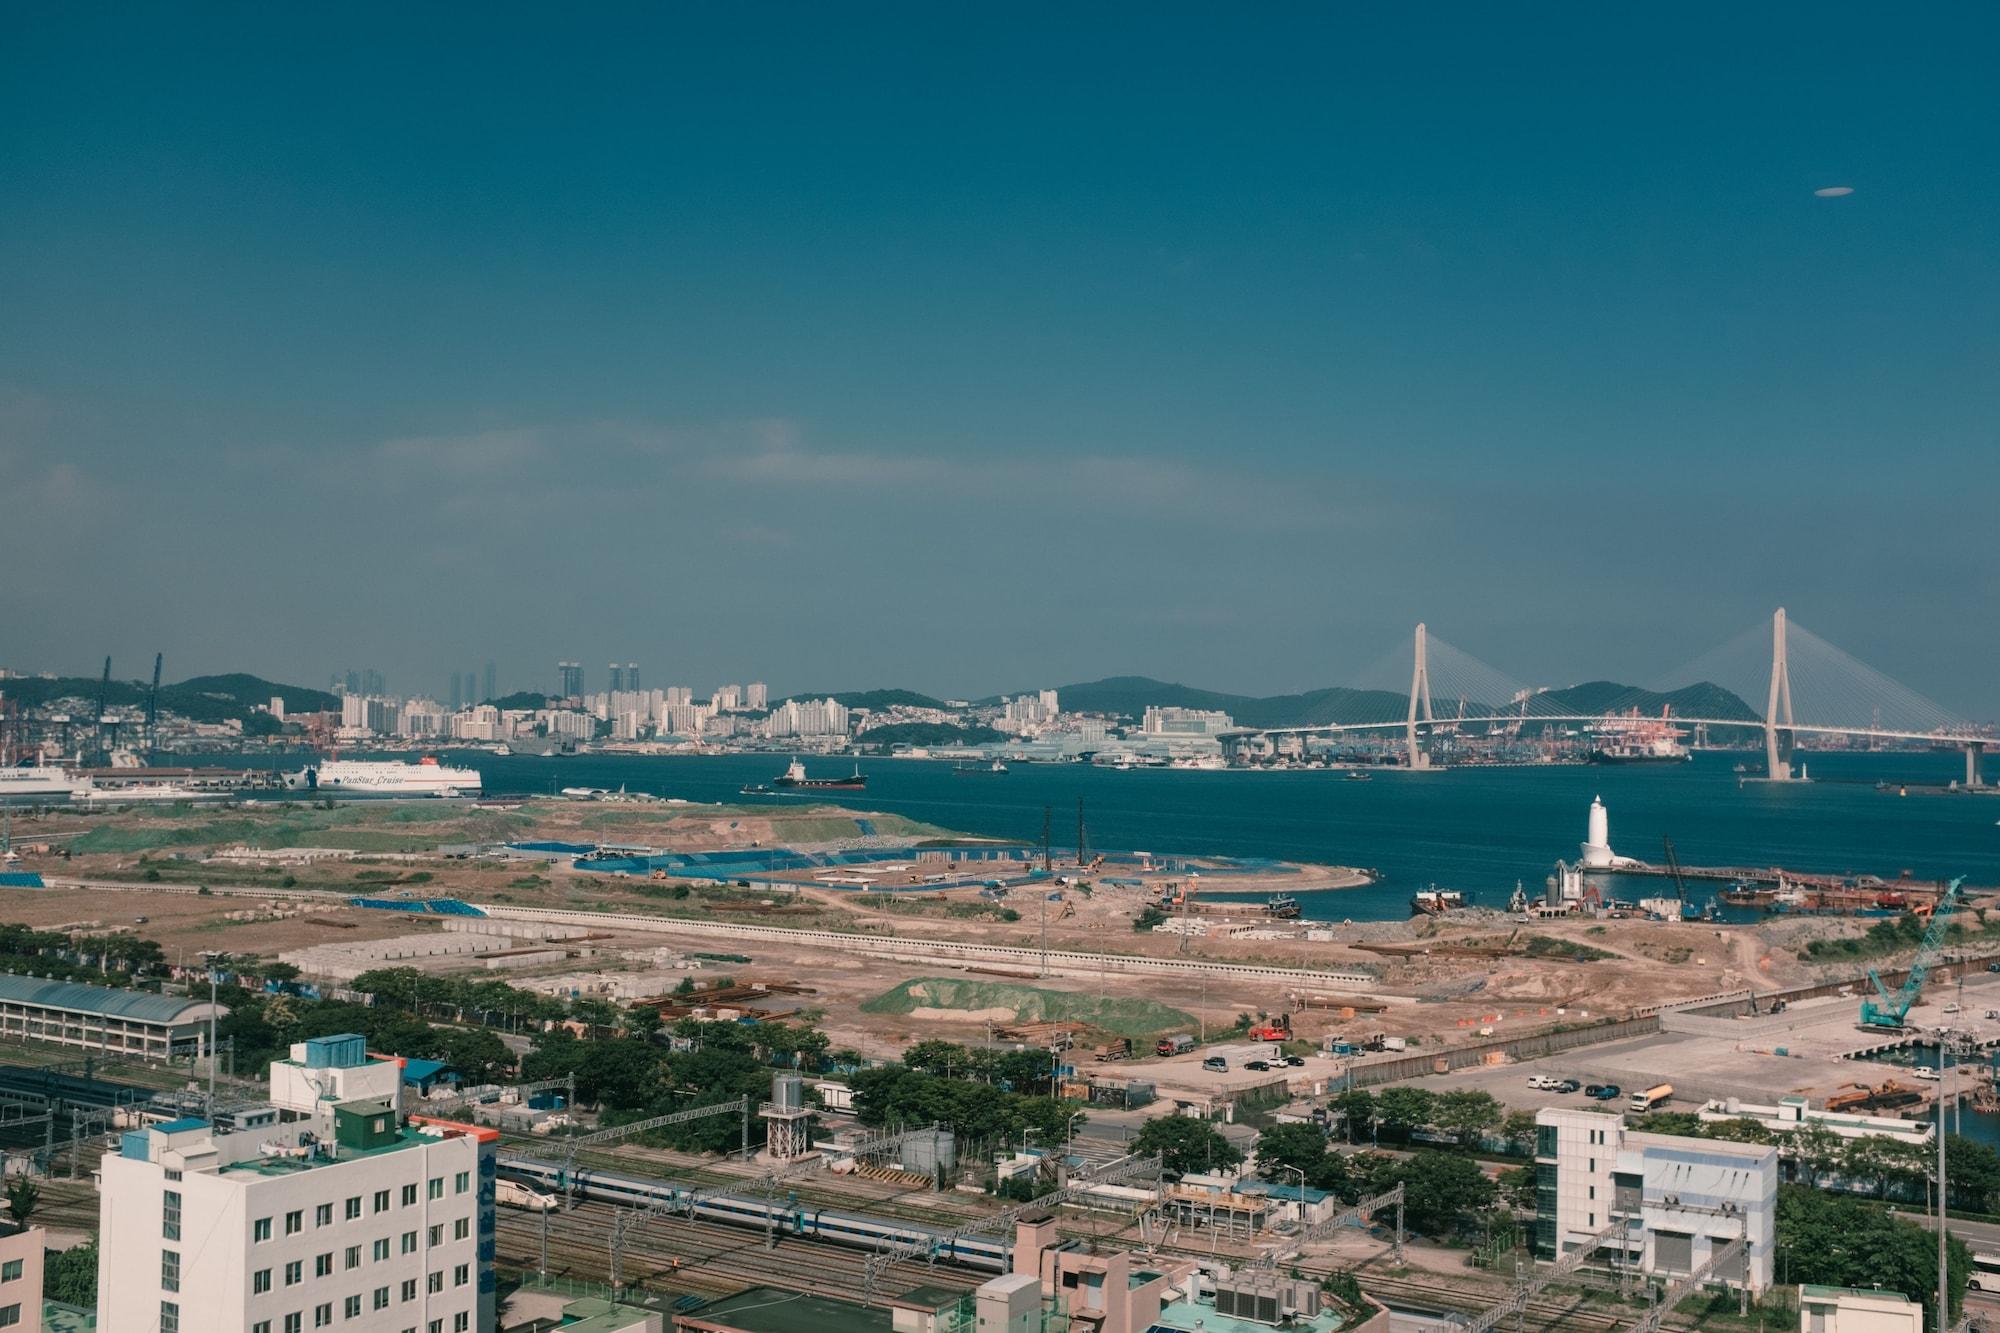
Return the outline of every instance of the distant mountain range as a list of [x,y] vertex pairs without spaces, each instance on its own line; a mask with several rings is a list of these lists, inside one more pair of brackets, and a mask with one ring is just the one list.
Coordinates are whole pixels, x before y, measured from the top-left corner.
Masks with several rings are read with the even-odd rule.
[[[1408,696],[1402,692],[1331,687],[1297,694],[1261,697],[1225,693],[1137,676],[1124,676],[1058,687],[1059,704],[1067,711],[1110,713],[1138,719],[1149,706],[1225,711],[1240,725],[1257,728],[1317,726],[1387,721],[1407,714]],[[1595,715],[1636,708],[1655,717],[1669,704],[1677,715],[1755,721],[1761,716],[1730,690],[1706,682],[1663,693],[1611,681],[1593,681],[1543,693],[1532,712]],[[1433,697],[1433,707],[1441,717],[1457,712],[1458,700]],[[1467,700],[1468,712],[1485,714],[1505,704]]]
[[[340,710],[340,699],[328,692],[272,682],[242,672],[198,677],[160,686],[159,703],[161,710],[204,723],[249,719],[257,705],[268,707],[272,698],[281,698],[288,713]],[[58,699],[77,699],[94,709],[102,688],[107,706],[121,709],[144,708],[150,689],[150,682],[112,680],[106,688],[99,679],[82,677],[24,678],[0,679],[0,693],[26,707],[40,707]]]

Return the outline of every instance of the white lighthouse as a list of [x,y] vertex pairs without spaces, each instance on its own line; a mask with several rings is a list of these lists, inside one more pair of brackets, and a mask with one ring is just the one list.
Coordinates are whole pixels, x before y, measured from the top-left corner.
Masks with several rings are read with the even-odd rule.
[[1616,859],[1608,841],[1608,813],[1600,797],[1594,797],[1589,810],[1586,839],[1581,845],[1582,865],[1587,868],[1603,868],[1612,866]]

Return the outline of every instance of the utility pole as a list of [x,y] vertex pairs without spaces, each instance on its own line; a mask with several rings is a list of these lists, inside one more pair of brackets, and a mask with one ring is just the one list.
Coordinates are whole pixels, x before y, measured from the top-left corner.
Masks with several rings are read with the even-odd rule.
[[1042,839],[1043,866],[1044,874],[1052,873],[1050,842],[1051,830],[1052,807],[1045,805]]
[[207,965],[211,1004],[209,1018],[208,1050],[209,1062],[206,1113],[212,1122],[214,1114],[216,1079],[218,1059],[217,1022],[217,998],[218,966],[229,956],[226,952],[205,950],[200,953]]

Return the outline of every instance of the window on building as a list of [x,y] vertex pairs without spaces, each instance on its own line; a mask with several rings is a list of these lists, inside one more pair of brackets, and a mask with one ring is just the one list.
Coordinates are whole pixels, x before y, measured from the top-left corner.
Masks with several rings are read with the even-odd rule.
[[21,1303],[15,1303],[0,1307],[0,1327],[11,1327],[21,1324]]
[[461,1287],[469,1283],[469,1264],[460,1264],[455,1267],[453,1281],[454,1287]]
[[454,1314],[453,1325],[454,1333],[468,1333],[469,1327],[469,1312],[461,1311]]
[[334,1270],[333,1257],[331,1251],[315,1256],[314,1262],[314,1270],[316,1279],[331,1276]]
[[387,1308],[390,1302],[390,1288],[386,1285],[374,1289],[372,1296],[372,1308],[377,1311]]
[[362,1248],[359,1244],[345,1248],[343,1270],[351,1270],[360,1266],[362,1262]]
[[444,1195],[444,1180],[441,1176],[428,1180],[428,1199],[433,1200],[441,1199]]
[[1559,1137],[1557,1127],[1550,1125],[1538,1125],[1536,1131],[1536,1156],[1541,1157],[1553,1158],[1559,1155]]
[[344,1215],[346,1220],[356,1220],[362,1216],[362,1199],[359,1195],[346,1198]]
[[266,1268],[257,1270],[253,1274],[253,1295],[268,1293],[271,1289],[272,1283],[272,1269]]
[[18,1280],[23,1276],[23,1260],[16,1259],[7,1261],[0,1265],[0,1282],[6,1282]]
[[285,1217],[284,1234],[288,1236],[298,1234],[303,1228],[303,1215],[302,1210],[287,1211]]
[[170,1292],[178,1292],[180,1288],[180,1257],[177,1251],[163,1249],[161,1260],[161,1289]]
[[164,1191],[163,1196],[163,1235],[165,1239],[177,1241],[181,1239],[181,1194],[176,1191]]
[[414,1229],[401,1234],[400,1252],[404,1254],[414,1253],[418,1247],[418,1234]]
[[402,1206],[411,1206],[417,1203],[418,1190],[415,1183],[402,1185],[400,1202]]
[[374,1192],[372,1211],[377,1214],[387,1211],[390,1207],[391,1194],[389,1190],[385,1189]]
[[323,1203],[316,1206],[314,1211],[316,1228],[332,1225],[333,1221],[333,1207],[331,1203]]
[[401,1283],[399,1300],[406,1302],[416,1299],[417,1295],[417,1282],[414,1278],[405,1280]]
[[470,1187],[470,1171],[460,1171],[455,1174],[454,1183],[454,1194],[461,1195],[467,1192]]
[[272,1220],[269,1216],[253,1220],[253,1241],[257,1243],[267,1242],[271,1239],[272,1229]]
[[376,1263],[388,1260],[390,1256],[390,1242],[388,1238],[384,1237],[374,1241],[372,1247],[372,1258]]
[[302,1317],[301,1312],[291,1312],[283,1315],[283,1333],[301,1333]]
[[436,1294],[443,1292],[443,1272],[439,1270],[427,1274],[427,1293]]
[[256,1321],[252,1326],[252,1333],[271,1333],[271,1322],[267,1319]]
[[427,1325],[427,1333],[443,1333],[443,1321],[441,1318],[430,1320]]
[[177,1302],[164,1301],[160,1302],[159,1333],[179,1333],[179,1323],[180,1311]]
[[469,1237],[470,1218],[459,1218],[453,1222],[453,1240],[463,1240]]
[[343,1317],[350,1320],[360,1317],[362,1310],[362,1299],[359,1294],[344,1297],[343,1308]]
[[427,1228],[427,1246],[436,1247],[443,1243],[443,1224],[433,1224]]
[[303,1269],[302,1261],[295,1261],[287,1262],[284,1269],[284,1285],[288,1287],[299,1284],[303,1279],[302,1273]]
[[330,1301],[314,1307],[314,1328],[325,1327],[331,1324],[333,1320],[333,1307]]

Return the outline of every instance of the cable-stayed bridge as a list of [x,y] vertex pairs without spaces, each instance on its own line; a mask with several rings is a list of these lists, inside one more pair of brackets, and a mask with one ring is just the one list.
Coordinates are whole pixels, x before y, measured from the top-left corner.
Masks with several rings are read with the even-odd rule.
[[[1758,625],[1672,674],[1673,683],[1721,686],[1700,696],[1708,705],[1661,720],[1697,728],[1761,730],[1768,781],[1797,781],[1795,760],[1801,736],[1839,736],[1874,742],[1921,742],[1964,750],[1966,786],[1982,786],[1981,759],[1987,744],[2000,744],[1999,737],[1862,662],[1789,620],[1783,607],[1774,612],[1768,634]],[[1407,706],[1395,717],[1252,729],[1258,735],[1401,733],[1404,763],[1413,771],[1439,767],[1433,754],[1438,738],[1450,734],[1515,734],[1549,725],[1618,726],[1635,720],[1616,708],[1586,712],[1571,701],[1574,692],[1532,688],[1434,636],[1419,623],[1412,643]],[[1729,706],[1761,698],[1763,713]]]

